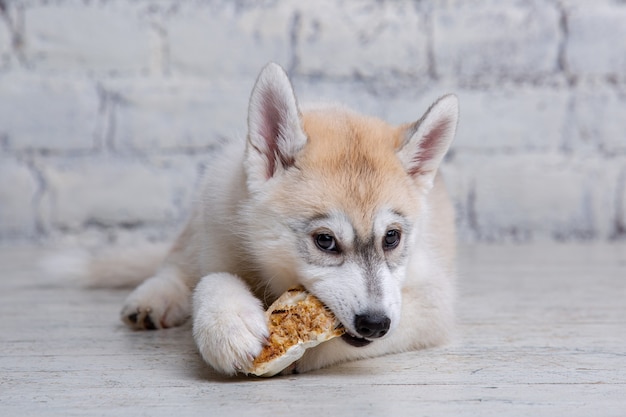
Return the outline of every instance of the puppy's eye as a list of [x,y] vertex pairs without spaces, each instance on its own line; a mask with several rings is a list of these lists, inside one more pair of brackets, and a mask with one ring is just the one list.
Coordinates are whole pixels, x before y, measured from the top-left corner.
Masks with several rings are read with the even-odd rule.
[[386,250],[390,250],[395,248],[399,245],[401,237],[401,232],[398,230],[393,229],[388,231],[387,232],[383,239],[383,249]]
[[331,234],[321,233],[314,236],[314,240],[317,247],[321,250],[327,252],[331,252],[338,253],[339,249],[337,246],[335,238]]

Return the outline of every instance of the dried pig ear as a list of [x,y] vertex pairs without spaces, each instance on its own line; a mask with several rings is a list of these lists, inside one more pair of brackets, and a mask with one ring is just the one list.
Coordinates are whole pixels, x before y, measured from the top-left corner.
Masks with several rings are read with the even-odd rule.
[[274,376],[302,357],[306,350],[331,339],[342,335],[344,331],[337,319],[317,298],[300,288],[289,290],[279,297],[266,311],[266,315],[270,332],[269,341],[260,354],[254,361],[251,369],[246,373],[266,377]]

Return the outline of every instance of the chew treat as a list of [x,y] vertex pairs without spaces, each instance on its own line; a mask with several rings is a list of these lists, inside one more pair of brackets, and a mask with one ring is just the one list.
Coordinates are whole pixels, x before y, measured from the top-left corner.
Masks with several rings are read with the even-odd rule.
[[339,322],[334,316],[318,299],[301,288],[295,288],[289,290],[282,295],[270,306],[266,312],[270,334],[268,343],[254,361],[252,367],[247,373],[265,377],[274,376],[302,357],[306,349],[313,347],[331,339],[342,335],[344,331]]

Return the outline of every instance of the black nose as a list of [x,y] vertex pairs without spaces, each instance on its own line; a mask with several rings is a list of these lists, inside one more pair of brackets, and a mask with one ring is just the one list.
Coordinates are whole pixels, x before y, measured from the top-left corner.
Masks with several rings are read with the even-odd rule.
[[391,320],[383,314],[375,313],[377,314],[369,314],[357,315],[355,318],[355,327],[360,336],[367,338],[379,338],[385,335],[389,331]]

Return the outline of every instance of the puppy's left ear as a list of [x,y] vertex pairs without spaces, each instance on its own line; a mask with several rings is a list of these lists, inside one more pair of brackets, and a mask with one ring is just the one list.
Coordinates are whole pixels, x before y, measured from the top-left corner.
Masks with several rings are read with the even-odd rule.
[[278,65],[270,62],[261,72],[252,91],[249,104],[248,121],[248,144],[246,160],[249,185],[260,185],[293,165],[296,154],[306,145],[306,136],[302,130],[300,113],[292,86],[285,71]]
[[458,98],[454,95],[447,95],[442,97],[432,105],[420,120],[408,126],[405,131],[405,139],[397,154],[408,173],[427,189],[431,188],[437,171],[454,138],[458,120]]

